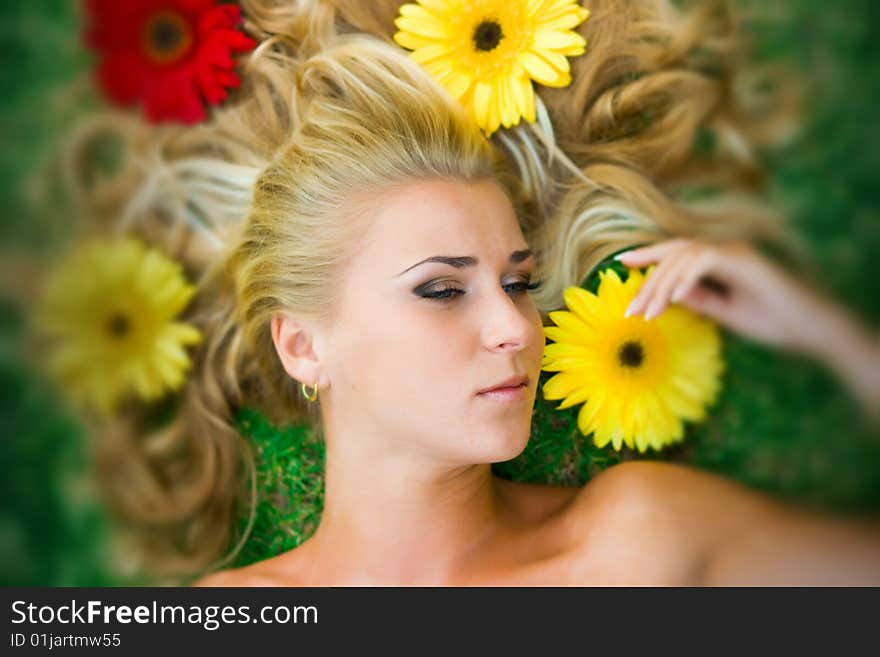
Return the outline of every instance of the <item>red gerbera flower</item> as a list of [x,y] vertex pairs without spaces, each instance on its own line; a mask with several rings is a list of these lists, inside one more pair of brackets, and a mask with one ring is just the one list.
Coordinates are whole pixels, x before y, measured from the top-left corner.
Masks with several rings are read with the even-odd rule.
[[109,98],[120,105],[142,103],[146,116],[151,122],[176,121],[193,123],[206,119],[205,102],[215,105],[226,99],[228,89],[241,85],[231,53],[250,51],[257,44],[238,29],[242,19],[238,6],[227,4],[217,5],[216,0],[85,0],[87,13],[91,20],[85,39],[98,53],[99,59],[95,73],[98,83]]

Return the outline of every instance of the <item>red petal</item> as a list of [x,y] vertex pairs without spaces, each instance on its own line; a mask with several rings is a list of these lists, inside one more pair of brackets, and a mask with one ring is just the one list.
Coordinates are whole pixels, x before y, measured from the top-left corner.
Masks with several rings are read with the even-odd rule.
[[242,52],[251,50],[257,45],[255,41],[243,33],[238,31],[229,30],[225,30],[220,33],[227,44],[232,50]]
[[194,16],[199,15],[213,8],[216,3],[216,0],[176,0],[175,5],[178,9],[178,10]]
[[[227,89],[240,86],[240,79],[234,71],[235,63],[231,53],[252,50],[258,43],[237,29],[242,20],[239,7],[233,4],[217,5],[215,0],[85,0],[87,12],[92,20],[86,39],[105,55],[96,73],[108,96],[116,102],[129,104],[141,99],[146,117],[153,122],[173,120],[193,123],[207,117],[203,100],[217,105],[228,96]],[[192,54],[186,60],[171,66],[158,66],[150,62],[139,49],[142,25],[149,15],[160,9],[169,9],[187,15],[196,28]]]
[[119,104],[126,105],[134,103],[140,98],[146,78],[149,74],[149,70],[145,67],[142,59],[132,52],[119,52],[103,59],[98,65],[95,70],[96,79],[107,96],[113,101]]
[[240,87],[241,81],[238,75],[233,70],[226,70],[214,69],[214,75],[222,85],[228,88],[235,88]]
[[197,60],[200,67],[204,66],[226,68],[233,68],[235,63],[230,54],[228,46],[221,39],[209,39],[201,46],[197,55]]
[[200,16],[197,25],[197,35],[204,36],[218,29],[229,28],[236,28],[241,22],[241,16],[238,6],[228,4],[215,7]]
[[196,77],[200,91],[205,99],[210,104],[215,105],[221,102],[227,97],[227,93],[219,76],[216,75],[212,72],[206,71],[197,75]]
[[186,123],[194,123],[206,119],[206,114],[190,72],[186,67],[149,80],[145,86],[144,95],[144,108],[148,118],[151,122],[172,121],[178,121]]
[[110,49],[125,49],[130,48],[138,42],[141,26],[145,18],[144,12],[136,7],[125,3],[111,4],[110,8],[97,10],[91,15],[91,19],[85,28],[84,37],[87,44],[95,49],[103,51]]

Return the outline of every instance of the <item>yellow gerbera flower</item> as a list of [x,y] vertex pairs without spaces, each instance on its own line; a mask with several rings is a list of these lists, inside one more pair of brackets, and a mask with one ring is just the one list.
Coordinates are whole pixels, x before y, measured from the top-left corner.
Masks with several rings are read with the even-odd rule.
[[411,56],[440,81],[450,93],[471,111],[479,126],[489,136],[500,127],[516,126],[522,117],[533,123],[536,117],[536,106],[532,80],[549,87],[565,87],[571,80],[568,57],[584,54],[586,40],[572,30],[588,18],[589,11],[578,5],[576,0],[418,0],[417,4],[403,4],[394,25],[399,29],[393,39],[403,47],[414,51]]
[[705,417],[707,407],[718,396],[722,366],[720,334],[713,323],[681,306],[671,306],[655,319],[645,320],[642,316],[624,317],[625,310],[640,288],[645,277],[639,270],[632,270],[624,283],[613,269],[602,271],[597,295],[578,287],[568,287],[563,294],[569,311],[551,312],[549,317],[557,325],[544,327],[546,337],[555,341],[545,347],[543,370],[558,372],[542,388],[547,400],[565,399],[557,408],[561,409],[584,403],[578,414],[578,427],[584,435],[594,434],[594,444],[601,448],[610,443],[619,451],[622,444],[643,453],[650,446],[659,451],[665,445],[683,440],[683,420],[696,421]]
[[110,241],[97,240],[84,244],[67,256],[47,280],[37,317],[38,329],[54,340],[46,362],[49,371],[76,402],[90,407],[104,414],[110,413],[125,396],[132,393],[149,402],[181,386],[190,361],[184,347],[201,341],[201,333],[191,325],[172,321],[187,305],[196,289],[184,280],[180,265],[134,239],[124,238]]

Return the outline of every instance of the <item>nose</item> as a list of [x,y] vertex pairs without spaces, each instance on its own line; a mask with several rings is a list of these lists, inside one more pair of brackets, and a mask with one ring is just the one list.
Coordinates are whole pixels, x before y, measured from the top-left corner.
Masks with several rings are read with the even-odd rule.
[[484,310],[484,341],[487,348],[493,351],[507,351],[514,352],[523,350],[535,340],[536,330],[535,324],[529,312],[531,301],[527,300],[518,303],[516,297],[511,297],[505,290],[499,289],[498,293],[493,294],[490,302]]

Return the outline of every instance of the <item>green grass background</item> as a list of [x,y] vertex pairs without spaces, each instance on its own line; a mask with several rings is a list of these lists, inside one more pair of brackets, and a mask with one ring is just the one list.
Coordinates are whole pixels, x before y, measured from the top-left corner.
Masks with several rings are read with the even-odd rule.
[[[864,430],[854,399],[819,365],[726,336],[725,352],[728,365],[722,397],[706,423],[690,430],[684,444],[655,456],[597,449],[576,431],[576,408],[560,413],[539,399],[534,418],[533,437],[523,456],[495,467],[500,475],[524,481],[581,484],[605,467],[630,458],[658,458],[694,464],[781,498],[845,512],[880,513],[880,439]],[[806,238],[827,289],[876,327],[880,321],[880,278],[875,271],[880,252],[880,200],[876,191],[880,161],[880,40],[880,4],[872,0],[790,0],[781,4],[792,16],[782,24],[753,26],[759,56],[788,61],[806,76],[809,86],[805,126],[800,136],[786,149],[767,157],[771,192]],[[0,430],[4,444],[0,478],[0,583],[23,585],[104,585],[134,581],[108,567],[106,545],[108,520],[95,500],[88,474],[86,438],[51,387],[29,370],[19,351],[25,322],[21,309],[9,300],[0,300]],[[4,147],[0,149],[1,245],[39,252],[64,227],[65,216],[38,218],[28,211],[22,192],[27,173],[37,167],[70,118],[56,90],[84,71],[89,63],[77,40],[75,6],[66,0],[17,0],[6,3],[0,34],[0,126]],[[247,408],[240,415],[241,428],[253,441],[258,453],[260,498],[253,533],[236,563],[252,562],[297,545],[315,528],[322,500],[322,447],[303,428],[275,428]]]

